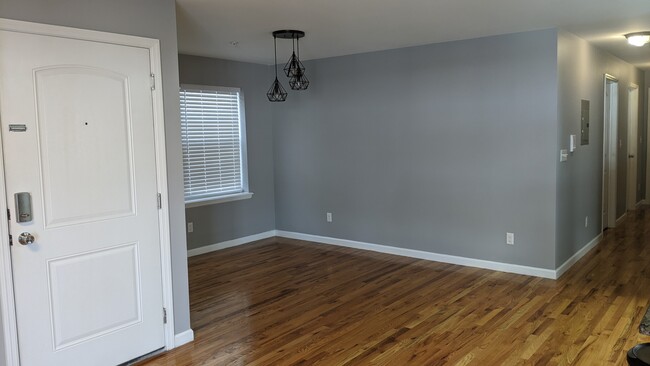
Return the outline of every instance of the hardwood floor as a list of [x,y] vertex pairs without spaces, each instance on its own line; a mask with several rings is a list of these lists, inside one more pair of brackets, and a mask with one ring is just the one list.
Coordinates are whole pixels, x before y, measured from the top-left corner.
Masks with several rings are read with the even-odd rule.
[[191,313],[196,341],[145,362],[141,365],[568,365],[625,365],[625,352],[635,344],[650,341],[650,337],[639,335],[637,328],[650,301],[650,208],[628,214],[627,222],[615,229],[607,231],[603,242],[557,281],[471,268],[285,239],[273,239],[190,258]]

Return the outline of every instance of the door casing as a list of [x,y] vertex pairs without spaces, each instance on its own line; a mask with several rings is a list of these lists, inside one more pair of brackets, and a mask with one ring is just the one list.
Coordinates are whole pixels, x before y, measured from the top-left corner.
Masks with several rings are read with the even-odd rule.
[[[167,312],[167,322],[164,326],[165,338],[165,346],[167,350],[174,348],[174,314],[173,303],[169,211],[168,199],[164,118],[161,72],[160,45],[159,40],[141,37],[35,23],[0,18],[0,30],[59,37],[129,46],[149,49],[153,85],[152,96],[153,100],[154,138],[156,162],[157,188],[163,202],[158,216],[161,253],[163,304]],[[3,218],[0,222],[0,314],[2,321],[2,333],[5,344],[5,356],[7,366],[19,366],[17,327],[15,308],[8,221]],[[0,148],[0,213],[7,212],[8,207],[5,182],[4,163],[4,153]],[[0,141],[2,141],[2,131],[0,131]]]

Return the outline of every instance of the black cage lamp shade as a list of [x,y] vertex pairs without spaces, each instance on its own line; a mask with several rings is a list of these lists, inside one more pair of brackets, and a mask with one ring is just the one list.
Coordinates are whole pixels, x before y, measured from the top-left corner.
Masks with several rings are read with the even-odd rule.
[[267,93],[267,96],[270,102],[285,102],[288,95],[287,91],[284,89],[276,76],[275,80],[272,84]]
[[305,75],[303,71],[298,71],[298,73],[290,78],[289,83],[291,89],[294,90],[306,90],[308,87],[310,82],[309,81]]

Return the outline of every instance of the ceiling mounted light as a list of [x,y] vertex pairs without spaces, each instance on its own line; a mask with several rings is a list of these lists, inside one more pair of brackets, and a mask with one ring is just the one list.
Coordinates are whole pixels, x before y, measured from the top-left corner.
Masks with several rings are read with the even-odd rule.
[[646,31],[644,32],[640,32],[630,33],[625,35],[629,44],[635,46],[640,47],[650,43],[650,31]]
[[294,66],[293,70],[288,70],[291,72],[287,72],[286,66],[285,71],[287,75],[291,74],[289,82],[290,88],[294,90],[306,90],[309,85],[309,81],[305,74],[305,69],[301,62],[299,58],[300,54],[299,49],[299,43],[298,38],[296,38],[297,50],[297,58],[294,51],[292,58],[295,57],[297,62],[292,66]]
[[298,73],[290,78],[289,83],[291,89],[294,90],[306,90],[308,87],[310,82],[309,81],[305,75],[303,71],[298,71]]
[[286,99],[288,94],[282,86],[279,81],[277,75],[277,53],[276,36],[274,32],[274,56],[275,64],[274,62],[275,72],[275,79],[267,93],[268,100],[271,102],[284,102]]
[[[283,69],[287,77],[289,77],[289,84],[292,90],[306,90],[309,85],[309,81],[305,75],[305,68],[299,58],[299,39],[304,37],[305,33],[303,31],[295,30],[279,30],[272,33],[274,38],[275,66],[275,72],[276,76],[275,80],[267,94],[269,101],[273,102],[286,100],[286,92],[282,87],[277,78],[277,51],[276,40],[277,38],[286,39],[291,39],[293,52],[290,58]],[[275,95],[272,91],[277,90],[277,98],[271,96]]]
[[284,71],[287,77],[292,77],[297,75],[300,73],[304,74],[305,68],[299,59],[299,42],[298,44],[298,56],[296,56],[296,44],[300,38],[304,37],[304,32],[300,31],[277,31],[273,33],[279,32],[284,35],[287,32],[285,37],[291,37],[292,41],[292,54],[290,58],[286,64],[285,63]]

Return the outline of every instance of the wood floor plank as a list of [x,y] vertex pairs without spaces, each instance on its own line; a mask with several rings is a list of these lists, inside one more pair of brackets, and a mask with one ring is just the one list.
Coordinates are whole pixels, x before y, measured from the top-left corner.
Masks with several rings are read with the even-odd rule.
[[625,352],[637,343],[650,342],[650,337],[638,334],[638,326],[650,302],[650,207],[629,213],[623,225],[606,231],[603,242],[556,281],[293,240],[274,238],[189,258],[191,317],[196,341],[139,364],[174,366],[217,365],[482,365],[625,365]]

